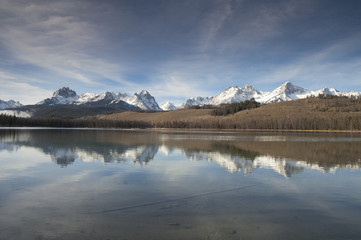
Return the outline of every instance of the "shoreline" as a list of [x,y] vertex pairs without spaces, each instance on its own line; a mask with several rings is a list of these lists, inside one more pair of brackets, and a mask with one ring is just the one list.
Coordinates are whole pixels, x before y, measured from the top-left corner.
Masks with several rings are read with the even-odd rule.
[[4,127],[0,126],[0,130],[12,129],[25,130],[42,130],[40,129],[49,130],[115,130],[132,131],[136,130],[137,131],[168,131],[166,130],[177,132],[208,132],[206,131],[213,132],[221,132],[228,133],[226,132],[232,133],[231,132],[235,133],[246,132],[262,132],[285,133],[352,133],[361,134],[361,130],[312,130],[290,129],[227,129],[205,128],[101,128],[103,127],[98,128],[94,127],[95,128],[81,127],[76,128],[70,127],[30,127],[26,126],[20,127]]

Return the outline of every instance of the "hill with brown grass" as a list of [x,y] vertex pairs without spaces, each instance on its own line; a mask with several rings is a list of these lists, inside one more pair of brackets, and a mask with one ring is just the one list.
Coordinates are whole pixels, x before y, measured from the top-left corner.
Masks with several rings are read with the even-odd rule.
[[150,123],[152,127],[165,128],[206,128],[229,129],[264,129],[287,130],[361,130],[361,100],[352,98],[340,97],[329,97],[325,96],[285,102],[267,104],[255,109],[241,111],[236,113],[223,116],[215,116],[211,113],[215,109],[182,109],[166,112],[134,112],[130,111],[106,115],[101,115],[97,117],[98,119],[119,121],[141,121]]

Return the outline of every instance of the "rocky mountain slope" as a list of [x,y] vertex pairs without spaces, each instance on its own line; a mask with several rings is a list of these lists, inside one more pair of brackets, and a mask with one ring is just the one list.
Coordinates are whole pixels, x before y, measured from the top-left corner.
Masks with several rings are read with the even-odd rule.
[[169,102],[166,102],[159,107],[164,111],[169,111],[176,110],[177,108],[174,104],[168,101]]
[[109,92],[109,91],[100,94],[88,93],[84,93],[79,96],[72,90],[67,87],[64,87],[54,92],[53,96],[42,101],[35,105],[62,105],[66,104],[92,106],[118,106],[120,105],[129,110],[139,109],[146,110],[153,110],[160,111],[162,110],[152,95],[148,91],[144,90],[131,96],[125,94]]
[[15,108],[23,106],[19,101],[16,101],[12,100],[6,101],[0,100],[0,110],[10,108]]
[[249,100],[253,98],[258,102],[265,103],[279,102],[295,100],[300,99],[304,99],[310,96],[318,96],[319,94],[341,96],[354,96],[358,97],[361,96],[361,92],[353,91],[347,92],[343,91],[339,91],[333,88],[328,88],[326,87],[322,89],[313,91],[298,86],[291,83],[292,82],[287,81],[287,82],[275,89],[269,92],[264,92],[254,89],[251,85],[247,84],[242,88],[236,86],[232,86],[226,89],[217,95],[213,97],[209,97],[205,98],[200,97],[187,99],[181,106],[181,108],[187,108],[196,105],[200,106],[205,105],[217,105],[233,103]]

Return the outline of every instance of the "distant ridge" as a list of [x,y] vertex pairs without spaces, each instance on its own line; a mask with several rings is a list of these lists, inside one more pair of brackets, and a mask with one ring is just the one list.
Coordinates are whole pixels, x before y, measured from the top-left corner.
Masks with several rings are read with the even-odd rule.
[[15,108],[23,106],[19,101],[16,101],[12,100],[6,101],[0,100],[0,110],[10,108]]
[[254,89],[251,85],[247,84],[242,88],[237,86],[233,86],[229,87],[217,95],[213,97],[209,97],[205,98],[200,97],[187,99],[181,106],[181,108],[185,108],[196,105],[200,106],[205,105],[217,105],[233,103],[249,100],[253,98],[257,101],[263,103],[267,103],[289,101],[306,98],[310,96],[317,96],[320,94],[340,96],[354,96],[359,97],[361,96],[361,92],[353,91],[345,92],[347,91],[339,91],[333,88],[328,88],[326,87],[322,89],[314,91],[303,88],[292,83],[288,81],[283,84],[275,89],[269,92],[264,92]]

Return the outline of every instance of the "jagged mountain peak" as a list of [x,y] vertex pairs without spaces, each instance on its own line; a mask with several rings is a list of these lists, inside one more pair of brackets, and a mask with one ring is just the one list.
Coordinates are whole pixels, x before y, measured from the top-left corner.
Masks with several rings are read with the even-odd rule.
[[179,107],[182,108],[188,108],[192,106],[201,106],[209,103],[213,98],[214,97],[193,97],[188,99]]
[[295,85],[289,81],[286,82],[278,88],[275,90],[279,90],[285,92],[286,94],[303,93],[308,92],[310,91],[306,89],[299,86]]
[[72,90],[68,87],[63,87],[57,90],[53,93],[53,97],[62,96],[60,97],[69,98],[73,98],[77,96],[76,92],[73,90]]
[[249,84],[245,84],[243,88],[248,91],[255,91],[255,89],[253,88],[254,87]]
[[64,87],[59,89],[54,92],[52,97],[50,98],[45,99],[37,104],[38,105],[50,105],[65,104],[69,104],[73,102],[79,98],[79,97],[74,90],[72,90],[68,87]]
[[100,98],[107,100],[115,100],[117,99],[117,95],[114,93],[112,92],[107,91],[103,92],[101,95],[100,93]]
[[159,107],[164,111],[167,111],[176,110],[177,108],[174,104],[168,101],[164,103]]
[[226,90],[239,89],[239,87],[235,85],[234,85],[232,86],[231,86],[225,89]]
[[325,91],[330,92],[337,92],[339,91],[334,88],[330,88],[326,86],[327,87],[325,87],[320,90],[327,92]]
[[18,101],[11,100],[7,101],[0,100],[0,110],[8,108],[13,108],[22,107],[23,105]]
[[294,84],[289,81],[287,81],[287,82],[283,84],[271,92],[275,92],[284,93],[288,95],[291,94],[299,93],[303,93],[310,92],[310,91],[306,89],[301,87]]
[[155,99],[148,91],[144,90],[140,91],[142,92],[136,93],[132,96],[125,99],[126,102],[132,105],[139,107],[140,109],[147,110],[151,110],[162,111]]
[[143,90],[138,93],[140,95],[147,96],[151,94],[147,91],[147,90]]
[[261,93],[255,90],[251,85],[247,84],[242,88],[241,88],[237,86],[232,86],[226,89],[212,99],[208,104],[212,105],[216,105],[234,103],[252,99],[253,98],[258,98]]

